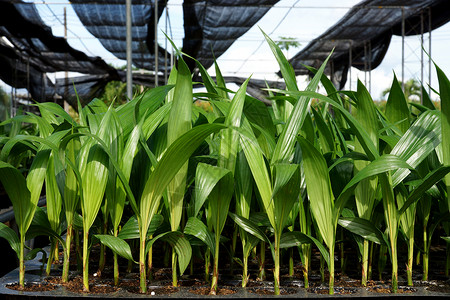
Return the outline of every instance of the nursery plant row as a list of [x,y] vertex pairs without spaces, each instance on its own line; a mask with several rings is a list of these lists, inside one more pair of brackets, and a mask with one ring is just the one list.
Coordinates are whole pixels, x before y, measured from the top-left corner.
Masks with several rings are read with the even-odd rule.
[[[439,86],[435,91],[440,97],[440,110],[436,109],[423,88],[423,104],[409,103],[402,92],[401,85],[394,76],[385,110],[378,109],[364,85],[358,82],[356,91],[338,91],[324,74],[328,58],[319,69],[309,68],[312,75],[306,90],[299,90],[294,71],[276,44],[265,36],[279,66],[286,85],[285,90],[267,88],[271,106],[245,94],[248,80],[235,92],[228,89],[216,64],[216,82],[197,61],[205,92],[194,93],[191,73],[185,62],[189,58],[178,52],[177,68],[173,68],[166,86],[156,87],[136,96],[127,103],[114,108],[95,98],[84,107],[78,105],[76,119],[54,103],[36,103],[40,113],[19,115],[2,123],[0,179],[12,203],[19,234],[4,224],[0,224],[0,236],[7,239],[20,260],[18,284],[25,285],[25,261],[43,249],[33,249],[25,256],[25,241],[46,234],[51,242],[45,269],[49,275],[62,250],[63,258],[62,282],[67,282],[73,252],[81,249],[84,291],[89,292],[89,256],[92,246],[100,244],[99,271],[105,267],[105,253],[113,253],[115,285],[120,283],[119,256],[138,267],[141,293],[146,293],[155,248],[170,244],[173,287],[198,253],[204,264],[204,271],[210,282],[210,294],[216,294],[224,247],[242,265],[242,287],[247,285],[249,259],[256,248],[263,266],[265,249],[269,249],[273,263],[274,292],[279,295],[281,254],[289,256],[289,273],[293,273],[293,249],[299,249],[304,286],[308,287],[312,251],[318,251],[329,272],[328,293],[333,294],[337,242],[343,235],[351,237],[356,246],[361,267],[361,286],[367,286],[374,249],[389,254],[392,292],[398,289],[398,246],[400,239],[407,244],[407,281],[412,286],[413,261],[419,250],[423,255],[423,279],[427,280],[430,249],[433,241],[450,242],[450,81],[436,65]],[[45,195],[47,203],[45,209],[37,208],[40,195]],[[437,228],[448,237],[432,237]],[[210,106],[208,110],[195,104],[198,100]],[[450,260],[448,255],[444,270],[448,276]],[[324,93],[316,92],[320,86]]]

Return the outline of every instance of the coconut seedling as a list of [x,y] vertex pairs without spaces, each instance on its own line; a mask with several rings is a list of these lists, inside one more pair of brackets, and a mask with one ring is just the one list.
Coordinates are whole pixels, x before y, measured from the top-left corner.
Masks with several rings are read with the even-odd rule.
[[[17,135],[9,140],[4,146],[1,153],[0,172],[0,179],[13,205],[15,218],[19,231],[19,238],[14,234],[3,226],[2,231],[7,233],[2,237],[6,237],[18,255],[19,261],[19,285],[24,288],[25,268],[25,246],[26,234],[33,220],[44,182],[49,158],[52,151],[57,152],[59,142],[68,131],[59,131],[44,138],[24,135]],[[25,178],[20,171],[5,161],[11,155],[21,155],[15,151],[14,146],[18,143],[23,143],[27,146],[24,148],[17,147],[22,150],[28,151],[30,146],[36,153],[32,163]],[[37,146],[31,145],[37,142]]]
[[[274,241],[272,250],[274,261],[274,282],[275,294],[280,294],[280,249],[282,233],[288,219],[290,212],[295,202],[299,200],[300,186],[300,169],[297,165],[289,163],[294,152],[296,139],[307,113],[307,109],[310,101],[309,97],[299,97],[292,99],[295,103],[291,113],[272,152],[270,159],[270,168],[268,169],[257,141],[249,125],[245,126],[241,138],[241,146],[244,152],[267,214],[274,231]],[[295,94],[298,90],[293,70],[280,50],[270,38],[265,35],[267,41],[279,63],[288,91],[283,91],[291,95],[291,91]],[[307,90],[312,91],[316,89],[325,66],[326,61],[308,85]],[[237,218],[233,218],[241,223],[237,223],[242,227],[242,218]],[[263,241],[268,242],[267,237]],[[274,178],[274,182],[269,178]]]

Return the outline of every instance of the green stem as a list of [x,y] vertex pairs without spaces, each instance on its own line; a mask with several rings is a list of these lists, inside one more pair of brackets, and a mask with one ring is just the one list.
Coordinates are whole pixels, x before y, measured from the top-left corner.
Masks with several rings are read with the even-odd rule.
[[113,273],[114,281],[114,286],[116,286],[117,287],[119,283],[119,272],[118,257],[116,253],[113,253],[113,263],[114,275]]
[[87,230],[84,230],[83,247],[83,289],[84,291],[89,292],[89,255],[88,250],[89,234],[89,230],[85,229]]
[[319,269],[321,277],[321,282],[324,282],[325,280],[325,261],[322,255],[320,255],[320,269]]
[[146,240],[145,233],[143,237],[141,234],[140,241],[140,254],[139,258],[140,276],[140,293],[147,293],[147,288],[146,267],[146,259],[145,252]]
[[362,266],[362,275],[361,282],[362,286],[366,287],[367,286],[368,274],[368,265],[369,247],[369,241],[365,239],[363,243],[363,247]]
[[218,271],[219,257],[219,251],[220,239],[220,235],[218,234],[216,234],[215,245],[214,261],[213,268],[213,273],[211,285],[210,295],[216,295],[217,293],[218,285],[219,269]]
[[234,225],[234,229],[232,237],[232,244],[230,256],[230,275],[232,275],[234,270],[233,271],[234,265],[234,258],[236,250],[237,241],[238,231],[238,227],[235,223]]
[[369,264],[367,272],[367,280],[371,280],[372,278],[372,271],[373,255],[373,251],[374,251],[373,247],[373,243],[371,242],[370,242],[369,259]]
[[[114,267],[113,265],[114,273],[114,285],[117,286],[118,286],[119,280],[119,267],[118,260],[118,256],[114,251],[113,256],[113,261]],[[114,231],[114,236],[117,237],[118,235],[118,231],[117,227]]]
[[397,293],[398,289],[398,267],[397,254],[396,241],[391,241],[392,257],[392,280],[391,278],[392,284],[392,291],[393,293]]
[[24,262],[25,241],[25,236],[21,234],[20,237],[20,246],[19,265],[19,285],[21,288],[25,288],[24,287],[25,267]]
[[346,258],[345,260],[344,249],[344,230],[345,229],[341,228],[340,233],[341,239],[341,243],[339,244],[340,254],[340,262],[341,272],[343,276],[345,274]]
[[275,234],[274,253],[274,294],[276,295],[280,295],[280,251],[279,247],[280,243],[280,236],[277,234]]
[[259,263],[259,267],[258,278],[261,280],[265,280],[266,276],[265,271],[265,248],[266,244],[265,242],[261,242],[260,249]]
[[302,261],[303,265],[302,268],[304,284],[304,288],[309,288],[309,263],[310,245],[304,244],[305,245],[301,245]]
[[177,287],[178,286],[177,271],[177,257],[176,252],[173,246],[172,248],[172,283],[173,287]]
[[329,294],[332,295],[334,294],[334,246],[331,246],[329,250],[330,257],[329,271]]
[[413,285],[412,276],[412,272],[414,257],[414,237],[412,237],[409,239],[408,250],[408,254],[407,273],[407,282],[408,286],[412,286]]
[[[153,265],[153,249],[151,246],[148,251],[147,258],[147,272],[149,281],[153,280],[153,269],[152,271]],[[153,237],[153,235],[151,235],[150,238],[151,240]]]
[[205,269],[204,278],[206,282],[209,282],[210,278],[209,277],[210,265],[211,257],[210,259],[211,253],[212,252],[208,249],[206,249],[205,256]]
[[76,230],[75,233],[75,239],[77,259],[77,267],[78,271],[82,272],[82,253],[82,249],[80,241],[80,234],[79,230]]
[[248,282],[248,255],[244,254],[243,259],[243,266],[242,283],[242,287],[246,287]]
[[[100,251],[99,266],[97,272],[98,276],[101,276],[102,271],[104,270],[106,258],[106,247],[105,245],[101,243],[100,246]],[[107,227],[108,225],[106,220],[103,224],[103,230],[102,234],[107,234]]]
[[64,250],[64,259],[62,277],[62,282],[67,284],[68,280],[69,271],[70,263],[70,258],[71,246],[73,231],[73,226],[72,224],[68,226],[66,236],[66,246]]
[[293,250],[295,249],[291,248],[289,250],[289,276],[292,277],[294,276],[294,261],[293,254],[294,256]]
[[51,245],[48,258],[47,260],[46,271],[46,275],[49,276],[51,271],[51,267],[52,267],[55,250],[56,243],[54,238],[51,238]]
[[429,252],[428,239],[427,235],[426,224],[423,229],[423,250],[424,248],[423,257],[423,273],[422,280],[427,281],[428,281],[428,270],[429,256]]

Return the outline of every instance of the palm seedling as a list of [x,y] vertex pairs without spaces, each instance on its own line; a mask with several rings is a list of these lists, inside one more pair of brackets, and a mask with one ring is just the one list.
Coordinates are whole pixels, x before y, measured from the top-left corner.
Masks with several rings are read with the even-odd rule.
[[[298,90],[293,70],[280,50],[270,38],[266,36],[267,41],[279,63],[288,91],[285,92],[293,97],[294,105],[290,115],[273,150],[270,154],[270,168],[268,169],[257,140],[251,130],[250,125],[244,126],[241,136],[241,145],[244,152],[264,206],[265,211],[274,230],[274,242],[273,247],[266,237],[261,240],[270,244],[274,260],[274,286],[276,295],[280,294],[280,253],[282,234],[287,222],[291,210],[300,195],[300,169],[298,165],[289,163],[294,152],[295,139],[301,128],[306,115],[309,104],[309,97],[300,97],[292,96],[292,91],[295,95]],[[314,91],[318,84],[325,66],[326,61],[308,85],[307,90]],[[235,221],[243,228],[244,219],[234,216]],[[255,227],[251,232],[261,238],[261,234],[257,233]]]
[[[1,153],[1,158],[0,179],[13,205],[14,212],[19,231],[19,237],[11,230],[2,225],[2,232],[5,233],[8,240],[17,254],[19,259],[19,286],[24,287],[25,269],[24,261],[25,259],[25,246],[26,234],[33,220],[38,202],[44,182],[49,158],[52,151],[57,152],[57,146],[59,142],[67,133],[67,131],[60,131],[53,134],[49,134],[41,133],[46,138],[23,135],[17,135],[9,140],[4,146]],[[20,171],[5,161],[11,155],[21,155],[14,149],[20,149],[17,151],[27,151],[32,148],[36,153],[26,178],[22,175]],[[22,144],[26,146],[25,148],[19,147],[13,147],[17,144]],[[46,130],[41,126],[42,131]],[[37,146],[32,144],[37,142]]]

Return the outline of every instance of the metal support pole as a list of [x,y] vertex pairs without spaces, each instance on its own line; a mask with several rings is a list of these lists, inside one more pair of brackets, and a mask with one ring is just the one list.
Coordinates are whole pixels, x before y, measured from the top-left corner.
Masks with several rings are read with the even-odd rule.
[[14,95],[14,88],[16,84],[17,63],[17,59],[15,59],[15,67],[13,68],[12,77],[12,81],[13,83],[11,87],[10,105],[10,118],[14,117],[14,106],[15,102]]
[[126,77],[127,89],[127,97],[129,102],[132,98],[133,94],[132,93],[132,43],[132,38],[131,17],[132,17],[131,12],[131,0],[126,0],[126,47],[127,69]]
[[[64,101],[63,99],[64,110],[67,112],[69,112],[69,105],[67,101],[68,99],[69,94],[68,89],[69,87],[67,65],[67,58],[66,61],[66,65],[65,78],[64,97]],[[64,7],[64,37],[67,42],[67,20],[66,7]],[[56,102],[56,97],[55,100]]]
[[[168,62],[167,64],[168,56],[167,47],[168,45],[167,38],[165,38],[165,48],[166,50],[164,54],[164,74],[165,84],[167,84],[168,78]],[[165,32],[167,35],[168,31],[168,18],[169,8],[167,4],[167,0],[165,2]]]
[[155,39],[154,43],[155,55],[155,87],[158,86],[158,73],[159,69],[158,62],[158,0],[154,0],[154,25],[154,33]]
[[367,88],[367,64],[368,66],[367,59],[367,44],[365,40],[364,42],[364,84]]
[[[27,60],[27,68],[26,66],[27,74],[27,98],[26,100],[28,103],[31,97],[30,94],[30,65],[29,60],[30,62],[30,57],[28,57]],[[29,111],[29,106],[27,103],[26,107],[26,111]]]
[[[423,85],[424,79],[424,72],[423,67],[424,69],[424,58],[423,54],[424,48],[423,50],[424,45],[423,42],[424,42],[423,38],[424,30],[424,20],[423,11],[421,11],[421,50],[420,48],[421,54],[421,85]],[[420,92],[420,103],[423,104],[423,90],[421,87]]]
[[[352,62],[352,41],[350,41],[349,54],[349,89],[351,92],[352,88],[352,81],[351,83],[352,78],[351,74]],[[349,101],[349,105],[348,107],[350,113],[351,111],[351,105]]]
[[429,6],[428,11],[428,22],[429,40],[429,47],[428,51],[429,59],[428,64],[429,62],[429,85],[428,92],[431,98],[431,72],[432,66],[431,57],[431,53],[432,47],[431,49],[432,41],[432,20],[431,9]]
[[404,84],[405,86],[404,77],[404,66],[405,62],[404,57],[405,48],[404,50],[405,42],[405,22],[404,11],[404,7],[402,7],[401,10],[402,19],[401,23],[402,39],[402,60],[401,64],[402,72],[402,89],[404,92]]
[[372,60],[372,54],[371,41],[369,41],[369,47],[368,51],[369,55],[369,92],[371,95],[371,76],[372,64],[371,66]]
[[352,43],[350,40],[349,55],[349,90],[353,89],[352,88],[352,81],[351,83],[352,77],[351,69],[352,65]]

